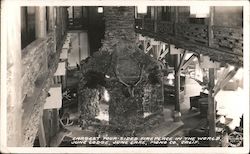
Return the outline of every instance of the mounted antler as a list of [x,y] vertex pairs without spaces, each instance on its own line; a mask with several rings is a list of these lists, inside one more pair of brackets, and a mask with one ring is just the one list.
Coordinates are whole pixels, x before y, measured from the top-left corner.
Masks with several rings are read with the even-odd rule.
[[125,86],[126,86],[131,97],[134,97],[134,89],[142,80],[142,76],[143,78],[142,74],[144,66],[142,66],[142,68],[140,70],[140,76],[138,80],[133,84],[128,84],[123,81],[117,74],[118,74],[117,71],[117,65],[115,68],[114,74],[115,72],[116,77],[120,83],[121,83]]
[[[59,121],[63,128],[64,127],[65,129],[65,127],[72,126],[73,125],[73,121],[70,121],[70,114],[68,113],[64,113],[62,117],[62,118],[59,119]],[[63,120],[66,120],[66,123],[63,122]]]

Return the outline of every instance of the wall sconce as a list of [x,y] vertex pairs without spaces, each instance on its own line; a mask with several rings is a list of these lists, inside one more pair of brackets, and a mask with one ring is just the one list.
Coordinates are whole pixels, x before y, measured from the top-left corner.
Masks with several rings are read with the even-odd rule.
[[98,7],[97,13],[98,12],[99,13],[103,13],[103,7]]
[[207,18],[209,16],[210,8],[209,6],[196,6],[192,5],[194,6],[190,6],[190,16],[196,18]]
[[147,6],[142,5],[138,5],[140,6],[137,6],[137,13],[142,14],[146,14],[147,12]]

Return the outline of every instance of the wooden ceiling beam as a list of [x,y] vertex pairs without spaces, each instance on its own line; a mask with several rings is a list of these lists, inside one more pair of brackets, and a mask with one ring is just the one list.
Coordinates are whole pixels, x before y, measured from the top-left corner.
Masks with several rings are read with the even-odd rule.
[[196,57],[195,54],[191,54],[193,55],[182,65],[182,69],[186,69],[193,61]]
[[214,90],[214,96],[216,96],[221,89],[230,81],[228,80],[231,80],[237,72],[239,67],[236,67],[228,73],[224,79],[225,80],[221,80],[223,81],[217,84],[216,85],[213,90]]
[[181,69],[185,59],[186,53],[187,55],[187,50],[185,50],[181,58],[179,65],[177,69],[178,74],[179,73]]
[[159,56],[159,60],[162,60],[169,52],[169,48],[168,47],[164,50],[166,51],[162,51],[164,52]]

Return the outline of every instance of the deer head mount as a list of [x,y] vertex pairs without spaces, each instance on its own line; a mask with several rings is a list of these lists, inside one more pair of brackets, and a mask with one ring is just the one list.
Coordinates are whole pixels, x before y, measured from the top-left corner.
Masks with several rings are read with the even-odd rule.
[[137,85],[142,81],[143,75],[143,71],[144,67],[143,65],[140,69],[140,74],[138,79],[134,84],[128,83],[127,83],[121,79],[121,78],[118,74],[117,68],[117,64],[114,70],[115,75],[119,82],[125,86],[126,86],[130,97],[134,97],[134,90]]

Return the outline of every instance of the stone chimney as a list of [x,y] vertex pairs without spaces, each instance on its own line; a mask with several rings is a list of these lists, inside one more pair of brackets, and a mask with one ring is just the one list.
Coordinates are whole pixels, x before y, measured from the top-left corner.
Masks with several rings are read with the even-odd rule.
[[103,44],[102,49],[107,50],[110,52],[112,52],[114,50],[113,46],[117,44],[121,39],[126,40],[130,40],[131,42],[135,42],[136,40],[136,38],[134,29],[135,19],[134,21],[135,14],[134,7],[127,7],[121,6],[123,7],[106,7],[104,8],[105,28],[105,39],[103,40]]

